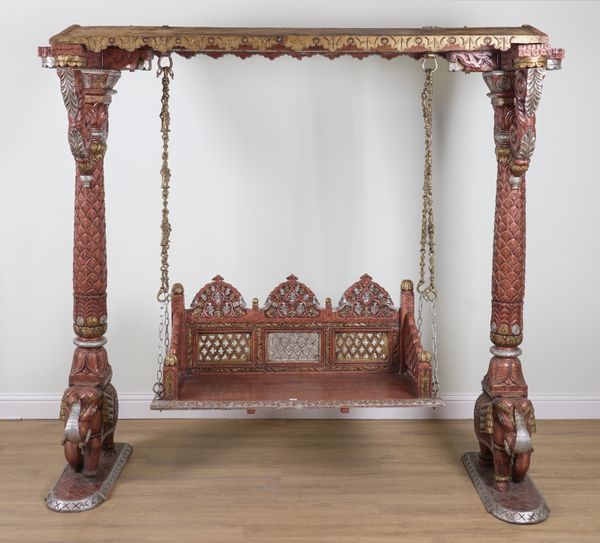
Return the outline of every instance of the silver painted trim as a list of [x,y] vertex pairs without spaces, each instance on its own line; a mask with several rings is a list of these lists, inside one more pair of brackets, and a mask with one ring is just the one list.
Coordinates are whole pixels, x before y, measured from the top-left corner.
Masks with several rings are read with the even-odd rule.
[[462,461],[469,476],[487,512],[499,519],[509,523],[522,525],[539,523],[545,520],[548,516],[550,511],[542,496],[537,489],[528,475],[521,484],[529,484],[537,494],[539,501],[539,506],[531,510],[517,510],[506,507],[497,501],[492,492],[479,473],[475,464],[478,460],[478,453],[472,452],[466,453],[462,456]]
[[522,354],[522,350],[518,347],[510,349],[495,347],[497,346],[491,346],[490,351],[494,356],[506,358],[512,358],[520,356]]
[[444,401],[438,398],[421,398],[378,400],[306,400],[295,398],[284,400],[260,400],[250,401],[236,400],[232,401],[218,400],[163,400],[155,397],[150,406],[151,410],[183,410],[206,409],[220,409],[227,410],[252,408],[284,409],[358,407],[445,407]]
[[510,176],[508,180],[510,185],[513,190],[518,189],[520,185],[522,180],[521,176]]
[[82,184],[85,188],[90,188],[91,184],[94,180],[94,177],[91,175],[79,175],[79,179]]
[[56,60],[54,56],[47,56],[41,58],[42,66],[44,68],[55,68],[56,66]]
[[119,475],[133,450],[133,448],[128,443],[117,443],[114,447],[120,447],[119,451],[112,467],[108,475],[98,490],[87,497],[77,500],[64,500],[59,498],[54,494],[54,490],[67,470],[71,469],[68,465],[54,485],[45,499],[46,505],[50,510],[57,512],[81,512],[88,511],[98,506],[106,500]]
[[103,336],[103,337],[93,341],[87,340],[82,340],[77,337],[73,338],[73,342],[76,346],[84,348],[97,348],[102,346],[107,343],[107,338]]

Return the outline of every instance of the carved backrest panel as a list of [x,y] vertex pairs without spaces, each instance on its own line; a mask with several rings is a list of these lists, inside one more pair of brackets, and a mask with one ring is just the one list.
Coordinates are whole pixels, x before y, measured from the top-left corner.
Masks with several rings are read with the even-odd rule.
[[389,317],[394,315],[395,310],[392,299],[386,290],[381,287],[378,283],[374,282],[368,274],[363,274],[361,278],[347,289],[342,296],[339,302],[337,310],[338,314],[343,317],[352,317],[356,318],[365,317]]
[[264,309],[264,313],[266,317],[275,318],[296,318],[317,317],[320,313],[319,303],[314,293],[294,275],[290,275],[285,282],[280,283],[276,288],[272,290],[267,299]]
[[294,371],[398,371],[400,367],[400,311],[396,309],[387,291],[366,274],[344,291],[337,309],[333,309],[329,297],[322,308],[311,289],[292,275],[272,290],[261,309],[256,299],[248,309],[239,291],[218,275],[197,293],[189,309],[185,310],[183,287],[179,285],[173,295],[173,322],[179,332],[173,329],[173,343],[180,369],[189,372]]
[[213,280],[202,288],[196,295],[191,305],[192,315],[196,317],[213,318],[230,318],[241,317],[247,313],[246,303],[239,291],[230,284],[224,281],[220,275],[216,275]]

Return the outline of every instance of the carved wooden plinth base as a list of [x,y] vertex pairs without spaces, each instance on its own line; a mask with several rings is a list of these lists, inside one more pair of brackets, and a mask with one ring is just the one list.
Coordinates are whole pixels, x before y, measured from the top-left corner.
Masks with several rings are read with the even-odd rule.
[[81,512],[90,510],[98,506],[106,500],[109,493],[121,472],[133,449],[128,443],[116,443],[114,449],[109,451],[102,451],[98,473],[95,478],[87,478],[80,472],[75,472],[68,464],[63,472],[45,499],[47,507],[53,511],[60,512]]
[[506,522],[516,524],[535,524],[543,521],[549,516],[549,509],[542,496],[528,475],[521,483],[510,482],[510,490],[506,492],[498,492],[493,487],[493,466],[481,466],[479,462],[479,454],[475,452],[463,454],[462,461],[487,511],[494,516]]

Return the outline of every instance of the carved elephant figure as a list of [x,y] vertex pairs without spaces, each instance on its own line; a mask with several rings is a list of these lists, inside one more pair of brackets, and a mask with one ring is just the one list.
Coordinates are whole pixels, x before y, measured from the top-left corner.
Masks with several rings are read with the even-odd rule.
[[480,447],[480,462],[485,465],[494,465],[494,488],[500,492],[509,491],[509,483],[511,479],[516,482],[523,480],[527,474],[533,449],[531,436],[536,430],[533,404],[526,398],[492,398],[484,391],[476,402],[474,415],[475,431]]
[[118,417],[118,400],[116,391],[110,383],[103,390],[97,387],[89,386],[71,386],[64,393],[61,411],[61,420],[65,420],[65,426],[63,442],[66,460],[73,469],[78,472],[83,470],[84,477],[95,477],[98,470],[101,449],[111,449],[114,445],[114,433]]

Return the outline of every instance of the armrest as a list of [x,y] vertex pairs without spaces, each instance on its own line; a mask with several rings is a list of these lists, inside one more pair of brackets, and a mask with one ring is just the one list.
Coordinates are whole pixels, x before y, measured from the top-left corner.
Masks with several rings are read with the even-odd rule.
[[181,284],[177,283],[173,285],[171,303],[171,333],[169,349],[164,361],[163,374],[163,398],[169,400],[177,399],[179,386],[179,375],[185,371],[185,364],[184,353],[182,349],[184,345],[182,338],[185,326],[185,315],[184,290]]
[[403,312],[403,318],[401,324],[401,336],[402,370],[407,377],[410,383],[412,392],[418,397],[429,398],[432,396],[432,385],[431,354],[423,350],[418,329],[416,325],[414,315],[412,311]]

